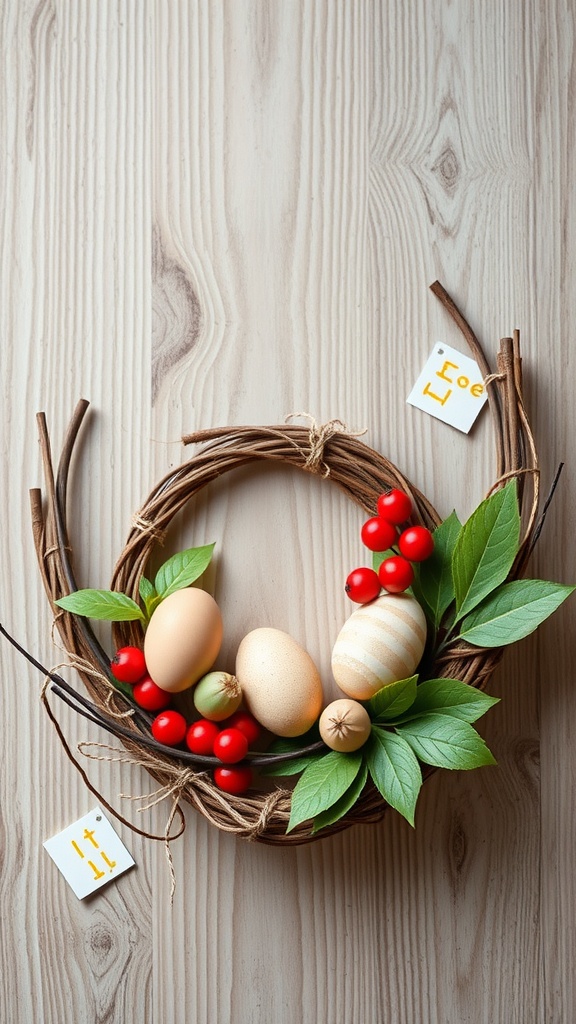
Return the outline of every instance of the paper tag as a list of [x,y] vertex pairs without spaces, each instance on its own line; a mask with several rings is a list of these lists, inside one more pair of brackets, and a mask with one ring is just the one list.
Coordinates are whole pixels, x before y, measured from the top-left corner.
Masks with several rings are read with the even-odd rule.
[[117,877],[135,864],[134,860],[101,810],[97,807],[62,831],[46,841],[43,845],[79,899],[83,899]]
[[487,400],[486,390],[479,367],[474,360],[447,345],[439,343],[434,348],[408,398],[407,402],[467,434]]

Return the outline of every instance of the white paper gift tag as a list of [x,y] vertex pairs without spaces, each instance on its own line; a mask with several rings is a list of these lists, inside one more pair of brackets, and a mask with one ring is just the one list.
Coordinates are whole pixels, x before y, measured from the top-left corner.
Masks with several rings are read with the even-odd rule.
[[487,400],[486,390],[479,367],[473,359],[442,343],[436,344],[408,398],[407,402],[467,434]]
[[66,879],[78,898],[82,899],[99,889],[133,866],[135,862],[101,809],[97,807],[62,831],[42,844]]

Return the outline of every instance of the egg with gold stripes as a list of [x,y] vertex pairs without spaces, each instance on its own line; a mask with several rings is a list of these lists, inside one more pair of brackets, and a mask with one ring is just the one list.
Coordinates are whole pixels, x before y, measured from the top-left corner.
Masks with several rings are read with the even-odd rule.
[[332,669],[335,680],[342,691],[351,697],[360,700],[369,699],[385,685],[413,675],[422,657],[426,641],[426,618],[420,605],[410,593],[384,594],[371,601],[358,607],[350,616],[340,631],[332,650]]

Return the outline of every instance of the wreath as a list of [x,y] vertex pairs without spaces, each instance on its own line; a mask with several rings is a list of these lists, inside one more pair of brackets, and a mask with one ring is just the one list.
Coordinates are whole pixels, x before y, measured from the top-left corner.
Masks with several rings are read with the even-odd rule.
[[[473,724],[497,700],[483,692],[506,647],[532,632],[575,588],[525,578],[526,566],[539,534],[559,475],[540,511],[538,457],[522,394],[522,372],[518,332],[502,340],[493,372],[472,329],[438,281],[431,288],[460,329],[482,373],[491,412],[496,448],[495,483],[464,525],[453,512],[444,522],[430,502],[394,465],[335,420],[328,424],[222,427],[185,436],[182,443],[200,445],[198,452],[159,482],[136,514],[107,591],[79,590],[73,568],[67,519],[67,494],[72,454],[89,403],[80,401],[72,418],[54,470],[45,415],[37,414],[47,493],[31,490],[32,525],[39,566],[62,643],[89,697],[19,648],[47,676],[42,698],[67,752],[94,793],[91,782],[66,740],[46,696],[50,691],[123,743],[119,758],[142,765],[159,784],[159,795],[173,798],[165,839],[169,840],[175,813],[185,822],[178,802],[184,799],[219,829],[259,842],[281,846],[315,841],[359,823],[378,822],[391,806],[412,822],[421,782],[438,768],[473,768],[495,761]],[[359,605],[350,620],[379,608],[416,606],[425,628],[415,660],[369,687],[350,690],[340,703],[352,706],[328,717],[328,733],[318,728],[326,709],[315,700],[295,725],[257,734],[266,716],[241,676],[214,668],[214,608],[208,608],[208,649],[194,670],[195,720],[185,722],[185,734],[171,729],[182,712],[157,709],[173,699],[171,680],[159,687],[163,694],[137,701],[135,683],[147,669],[147,637],[177,594],[211,596],[194,585],[209,562],[212,544],[191,549],[168,558],[153,581],[146,576],[151,559],[171,522],[193,497],[220,477],[253,463],[294,467],[337,485],[375,524],[362,530],[374,561],[348,584]],[[273,702],[275,678],[269,659],[284,667],[287,658],[272,645],[264,665],[265,702]],[[102,648],[89,619],[110,619],[116,655]],[[406,585],[381,590],[386,566],[409,565]],[[204,610],[193,614],[187,630],[193,646]],[[404,512],[386,517],[391,494],[407,505]],[[105,807],[136,831],[150,835],[132,824],[103,799]],[[308,656],[289,638],[299,660]],[[294,707],[280,713],[280,724],[294,712]]]

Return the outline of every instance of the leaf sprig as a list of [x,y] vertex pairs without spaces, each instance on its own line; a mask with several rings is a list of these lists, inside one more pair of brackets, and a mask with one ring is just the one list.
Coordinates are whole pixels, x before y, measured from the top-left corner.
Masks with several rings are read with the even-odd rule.
[[[268,775],[302,774],[293,792],[288,830],[311,818],[314,833],[337,821],[353,807],[370,777],[384,799],[413,825],[416,803],[422,783],[420,762],[450,769],[470,769],[495,762],[487,746],[471,724],[499,701],[456,679],[431,679],[418,684],[418,676],[384,686],[366,705],[372,720],[370,740],[360,750],[350,754],[333,751],[304,757],[265,770]],[[281,740],[272,745],[271,752],[277,753],[298,749],[298,741]]]
[[417,566],[414,594],[421,603],[437,638],[444,629],[444,634],[436,651],[452,642],[463,641],[482,648],[492,648],[512,644],[530,634],[563,603],[575,587],[536,579],[507,581],[519,551],[520,523],[516,481],[512,480],[481,503],[464,525],[460,526],[455,512],[434,531],[435,549],[431,558]]
[[94,619],[114,622],[129,621],[140,621],[145,629],[153,612],[160,602],[171,594],[192,584],[198,579],[209,565],[215,544],[211,544],[189,548],[170,557],[159,569],[153,582],[142,575],[139,582],[140,605],[126,594],[110,590],[80,589],[55,601],[56,605],[69,612]]

